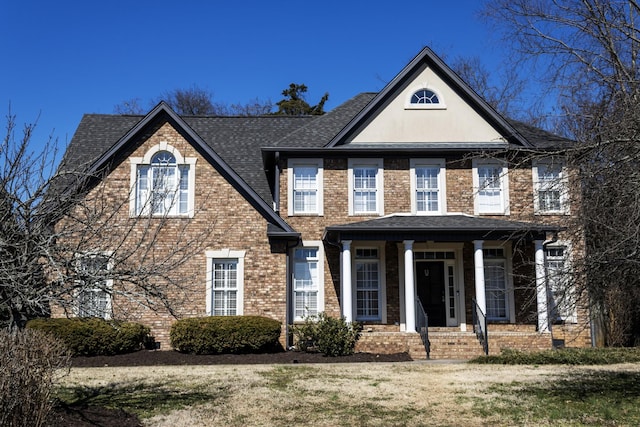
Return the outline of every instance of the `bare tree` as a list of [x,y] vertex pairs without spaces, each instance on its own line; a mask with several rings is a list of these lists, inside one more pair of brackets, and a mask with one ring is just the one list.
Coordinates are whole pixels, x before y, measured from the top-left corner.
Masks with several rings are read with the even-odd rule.
[[[273,103],[269,100],[264,101],[256,98],[246,103],[235,103],[229,104],[214,102],[214,97],[212,92],[194,85],[190,88],[186,89],[176,89],[164,92],[162,95],[149,103],[149,108],[151,108],[160,101],[164,101],[179,114],[184,115],[241,116],[255,116],[271,114],[274,107]],[[133,98],[122,102],[114,107],[114,113],[122,115],[141,115],[147,112],[142,106],[142,102],[140,98]]]
[[[180,302],[190,298],[195,276],[188,276],[181,267],[202,255],[204,246],[213,233],[225,233],[212,223],[204,227],[201,223],[195,232],[192,220],[171,221],[164,217],[142,215],[132,218],[128,211],[129,184],[125,184],[119,196],[102,179],[110,172],[109,167],[91,174],[86,173],[86,166],[65,157],[59,166],[55,166],[55,141],[50,141],[42,150],[32,151],[30,143],[34,125],[26,125],[21,134],[16,129],[16,117],[8,115],[6,134],[0,146],[0,287],[0,324],[21,328],[29,318],[49,314],[51,310],[59,310],[70,315],[127,317],[132,311],[157,310],[179,316]],[[206,209],[206,196],[196,209]],[[84,301],[90,309],[80,307]]]
[[486,3],[486,14],[504,33],[518,60],[517,65],[526,67],[532,78],[544,84],[539,92],[544,97],[556,96],[562,107],[562,129],[577,141],[568,154],[573,167],[579,171],[583,202],[571,213],[578,219],[572,230],[586,235],[586,249],[583,254],[572,261],[586,279],[584,283],[596,321],[603,329],[606,342],[611,345],[633,345],[640,339],[640,194],[640,148],[640,115],[637,110],[640,93],[637,64],[639,49],[640,3],[630,0],[499,0]]
[[[502,69],[505,70],[497,76],[493,76],[482,63],[480,57],[463,58],[465,57],[458,57],[453,62],[451,67],[464,81],[497,111],[506,117],[517,119],[523,118],[523,111],[524,113],[522,94],[525,84],[524,80],[519,77],[513,68]],[[530,111],[529,107],[525,111]]]

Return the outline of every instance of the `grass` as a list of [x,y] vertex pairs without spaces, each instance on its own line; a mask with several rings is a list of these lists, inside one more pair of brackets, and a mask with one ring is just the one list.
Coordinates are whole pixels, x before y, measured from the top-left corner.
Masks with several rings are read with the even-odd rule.
[[[146,425],[179,427],[223,424],[228,426],[313,424],[319,426],[480,426],[484,425],[623,426],[640,425],[640,363],[586,365],[586,360],[620,360],[620,355],[582,353],[583,360],[579,361],[578,353],[568,352],[564,356],[541,354],[528,365],[515,365],[515,360],[522,360],[522,354],[507,352],[499,364],[472,364],[386,363],[356,364],[215,366],[132,368],[75,368],[58,389],[57,397],[68,404],[78,403],[116,408],[137,414]],[[548,364],[552,357],[563,358],[568,364]],[[635,360],[636,352],[631,349],[622,361]]]
[[604,365],[622,363],[636,363],[640,362],[640,347],[633,348],[571,348],[533,352],[524,352],[515,350],[505,349],[498,355],[484,356],[473,359],[469,363],[490,364],[541,365],[556,364],[579,365]]
[[640,425],[640,372],[599,371],[576,373],[563,376],[552,381],[529,384],[514,382],[506,384],[494,384],[486,390],[495,397],[491,399],[471,399],[474,409],[485,416],[496,415],[507,424],[523,425],[527,423],[531,424],[565,426],[633,426]]

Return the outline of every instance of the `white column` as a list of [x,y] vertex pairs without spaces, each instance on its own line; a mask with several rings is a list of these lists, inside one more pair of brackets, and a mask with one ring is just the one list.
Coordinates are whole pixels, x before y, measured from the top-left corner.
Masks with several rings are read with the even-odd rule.
[[548,311],[548,303],[547,286],[544,253],[543,240],[535,240],[535,277],[537,301],[538,327],[538,331],[541,333],[550,333]]
[[351,256],[350,244],[351,246],[351,240],[342,240],[341,284],[342,316],[345,318],[346,322],[353,322],[352,290]]
[[415,293],[414,270],[414,260],[412,247],[413,247],[414,240],[404,240],[404,286],[405,290],[404,294],[405,298],[405,332],[416,332],[415,313]]
[[483,246],[484,240],[474,240],[474,257],[475,279],[475,298],[478,306],[486,316],[486,299],[485,286],[484,267]]

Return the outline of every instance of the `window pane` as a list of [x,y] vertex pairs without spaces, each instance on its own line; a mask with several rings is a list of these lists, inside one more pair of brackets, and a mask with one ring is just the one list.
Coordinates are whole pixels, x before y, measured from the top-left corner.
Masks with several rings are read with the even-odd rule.
[[438,201],[438,177],[440,170],[438,167],[419,167],[415,169],[416,177],[416,200],[417,206],[416,208],[418,212],[436,212],[439,210]]
[[504,262],[498,262],[494,261],[491,263],[485,263],[484,271],[485,277],[485,284],[487,317],[490,318],[507,319],[506,279]]
[[502,171],[502,167],[487,166],[477,167],[478,173],[479,186],[478,193],[478,206],[479,212],[499,212],[503,210],[502,205],[502,200],[503,196],[502,191],[502,182],[501,177]]
[[227,260],[213,260],[213,285],[214,291],[212,292],[213,302],[213,315],[228,316],[236,315],[237,311],[237,271],[238,261],[234,259]]
[[108,279],[109,261],[109,257],[104,255],[87,255],[78,260],[78,268],[77,272],[79,281],[80,290],[77,296],[77,315],[81,317],[91,317],[110,318],[111,314],[110,311],[111,297]]
[[320,287],[321,280],[319,276],[319,271],[318,248],[299,248],[294,250],[293,283],[294,313],[295,318],[299,319],[318,314],[318,294]]
[[155,215],[171,215],[188,213],[189,205],[189,165],[183,165],[178,166],[174,155],[165,151],[161,151],[152,157],[150,165],[139,165],[137,169],[136,196],[136,205],[135,210],[137,214],[148,213]]
[[184,214],[188,212],[188,208],[189,190],[188,186],[189,180],[189,166],[183,166],[179,168],[180,175],[179,194],[179,213]]
[[[380,318],[380,288],[379,265],[378,260],[357,260],[355,264],[356,276],[356,319],[366,319],[371,320]],[[377,250],[373,250],[375,253],[377,256]],[[358,256],[358,251],[355,255]]]
[[376,185],[377,167],[367,167],[365,168],[354,168],[353,173],[354,181],[353,185],[354,193],[354,212],[359,213],[373,213],[377,212],[377,190]]
[[570,279],[565,264],[565,252],[563,247],[548,247],[545,251],[545,260],[547,277],[550,291],[549,296],[549,307],[552,314],[552,320],[559,321],[573,321],[574,306],[573,293],[570,287]]
[[294,213],[317,213],[318,211],[317,197],[318,189],[318,168],[315,166],[295,166],[293,169],[294,178],[293,176],[293,209]]

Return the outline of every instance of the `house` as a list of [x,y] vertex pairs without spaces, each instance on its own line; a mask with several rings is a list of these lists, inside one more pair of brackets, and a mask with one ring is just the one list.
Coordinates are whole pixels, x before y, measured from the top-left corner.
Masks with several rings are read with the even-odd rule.
[[[107,270],[124,258],[142,265],[151,257],[162,260],[181,246],[197,248],[147,285],[167,290],[160,298],[173,301],[169,308],[125,297],[119,274],[77,294],[75,314],[133,319],[149,325],[162,348],[169,348],[168,331],[176,317],[215,315],[261,315],[281,320],[284,328],[320,311],[365,325],[357,350],[379,352],[409,351],[414,357],[469,357],[483,352],[482,340],[493,354],[502,348],[541,349],[559,345],[590,346],[587,310],[578,291],[565,279],[572,255],[582,250],[582,242],[570,238],[565,226],[572,213],[571,171],[562,162],[561,149],[568,142],[550,133],[501,117],[428,48],[423,49],[380,93],[361,93],[321,117],[181,117],[162,102],[145,116],[84,115],[68,148],[66,159],[95,178],[87,188],[86,197],[113,202],[108,224],[113,224],[111,234],[87,240],[79,255],[96,269]],[[147,229],[160,225],[163,231],[142,245]],[[128,227],[125,239],[114,224]],[[284,331],[282,344],[290,344]]]

